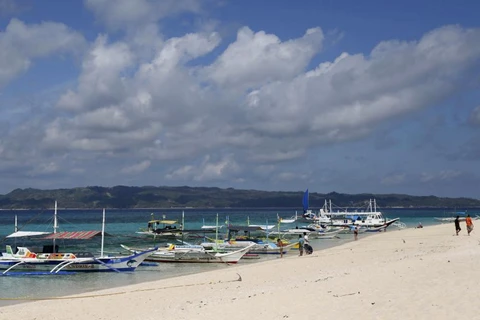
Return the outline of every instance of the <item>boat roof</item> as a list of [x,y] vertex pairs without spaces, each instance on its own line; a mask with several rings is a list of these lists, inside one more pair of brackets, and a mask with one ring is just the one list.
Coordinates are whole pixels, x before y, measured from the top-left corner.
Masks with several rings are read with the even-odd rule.
[[[101,236],[102,231],[74,231],[72,232],[65,232],[53,233],[46,236],[42,239],[90,239],[97,236]],[[109,234],[105,233],[103,234],[106,236],[110,236]]]
[[6,238],[11,238],[28,237],[37,236],[50,234],[52,232],[46,232],[28,231],[17,231],[7,236]]
[[147,223],[151,224],[153,223],[170,224],[175,224],[178,222],[175,220],[151,220]]

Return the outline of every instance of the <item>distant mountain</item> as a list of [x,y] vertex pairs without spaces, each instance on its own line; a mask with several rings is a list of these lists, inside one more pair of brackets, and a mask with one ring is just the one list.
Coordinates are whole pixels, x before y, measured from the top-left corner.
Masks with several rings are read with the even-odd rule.
[[[16,189],[5,195],[0,195],[0,209],[30,209],[51,208],[56,199],[60,208],[167,208],[182,207],[205,208],[250,208],[289,207],[301,210],[302,206],[303,191],[291,192],[248,190],[182,186],[178,187],[160,187],[148,186],[140,187],[118,186],[109,188],[94,186],[79,188],[46,190],[34,189]],[[326,199],[331,199],[336,206],[345,207],[363,207],[369,199],[375,198],[379,206],[383,208],[390,207],[432,207],[436,208],[449,207],[465,208],[480,207],[480,200],[468,198],[447,198],[432,196],[414,196],[398,194],[344,194],[333,192],[326,194],[314,193],[310,192],[310,207],[315,208],[321,207]]]

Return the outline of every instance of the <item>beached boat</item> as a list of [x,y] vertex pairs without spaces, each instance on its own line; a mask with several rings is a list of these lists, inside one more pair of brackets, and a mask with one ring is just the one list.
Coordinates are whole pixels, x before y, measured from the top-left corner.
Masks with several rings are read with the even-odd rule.
[[317,239],[332,239],[336,237],[340,233],[343,231],[343,228],[314,228],[307,226],[305,227],[295,228],[283,230],[282,231],[272,232],[271,234],[279,237],[288,239],[291,238],[296,239],[300,235],[308,234],[309,237]]
[[[268,227],[268,222],[265,226],[257,225],[253,225],[249,224],[249,220],[247,217],[247,226],[237,226],[229,225],[227,231],[226,240],[218,240],[218,232],[215,239],[206,238],[212,242],[204,242],[200,244],[206,251],[234,251],[242,249],[246,247],[251,247],[247,254],[281,254],[280,249],[275,242],[268,241],[269,230],[275,226]],[[285,247],[289,244],[286,243],[282,251],[284,254],[289,249]],[[217,226],[218,224],[218,214],[217,216]],[[257,234],[252,237],[252,233]]]
[[54,253],[37,253],[33,252],[26,247],[19,247],[15,253],[10,246],[6,245],[6,251],[0,258],[0,270],[5,270],[0,274],[5,275],[17,274],[21,272],[29,274],[56,274],[68,272],[132,272],[157,248],[137,252],[131,255],[118,257],[104,256],[103,251],[104,240],[105,210],[103,210],[102,231],[72,232],[65,232],[57,233],[57,204],[55,201],[54,226],[54,233],[48,235],[42,238],[55,241],[57,239],[88,239],[101,234],[102,238],[101,251],[100,257],[96,257],[92,254],[88,252],[59,253],[55,251],[56,245],[52,246]]
[[[145,261],[162,262],[191,263],[222,263],[235,264],[246,254],[247,254],[254,244],[245,247],[235,251],[219,252],[209,251],[200,245],[175,245],[171,244],[168,248],[159,248],[152,252],[146,257]],[[126,250],[134,253],[143,251],[141,249],[137,249],[122,245],[121,246]]]
[[[248,253],[251,254],[280,254],[280,248],[275,242],[264,240],[255,239],[252,241],[251,240],[239,240],[225,240],[213,242],[204,242],[200,245],[207,250],[218,251],[232,251],[241,249],[251,245],[251,248]],[[291,244],[283,240],[282,251],[285,255],[288,251],[295,243]]]
[[18,254],[3,254],[0,258],[0,270],[4,270],[0,275],[8,275],[15,274],[19,272],[30,274],[50,274],[86,272],[132,272],[156,249],[147,250],[127,256],[117,257],[111,257],[107,256],[97,257],[88,252],[64,253],[38,254],[31,252],[26,247],[19,247],[19,251],[25,252],[26,257],[18,257]]

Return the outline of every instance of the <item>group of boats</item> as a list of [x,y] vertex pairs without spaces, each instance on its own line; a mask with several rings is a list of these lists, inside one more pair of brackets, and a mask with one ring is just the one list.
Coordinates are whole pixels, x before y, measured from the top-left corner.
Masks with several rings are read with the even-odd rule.
[[342,208],[332,209],[332,200],[325,200],[324,204],[317,213],[309,208],[309,194],[308,189],[304,193],[303,202],[303,211],[302,215],[296,215],[287,219],[279,218],[280,223],[291,223],[297,221],[302,221],[311,223],[301,231],[289,229],[285,230],[285,234],[303,232],[303,231],[310,232],[319,237],[337,232],[350,232],[354,230],[361,232],[372,232],[385,231],[389,226],[394,225],[401,228],[405,226],[399,222],[399,218],[387,219],[378,208],[375,199],[370,199],[364,208],[358,208],[354,209],[348,208]]
[[[44,246],[41,252],[35,252],[24,246],[14,247],[8,245],[0,257],[0,275],[37,274],[67,274],[81,272],[132,272],[141,264],[170,262],[203,263],[236,263],[241,259],[253,259],[262,254],[284,254],[294,247],[298,248],[298,238],[308,234],[309,238],[330,239],[343,232],[350,232],[354,229],[368,231],[380,231],[397,222],[399,218],[388,220],[377,209],[375,200],[370,200],[367,210],[361,211],[333,212],[331,202],[326,201],[324,206],[316,213],[308,208],[308,189],[303,198],[304,213],[284,220],[279,217],[276,225],[266,225],[250,224],[248,220],[246,225],[233,225],[228,222],[224,225],[218,225],[218,214],[216,224],[195,229],[185,229],[184,214],[179,225],[176,220],[155,219],[153,215],[147,224],[147,228],[137,232],[138,235],[151,237],[165,245],[145,248],[122,244],[123,253],[111,256],[104,253],[105,221],[105,210],[103,210],[102,231],[58,232],[57,205],[55,201],[53,233],[20,231],[15,227],[15,232],[6,238],[34,237],[39,240],[53,240],[53,245]],[[101,236],[100,256],[88,252],[80,251],[60,253],[56,241],[60,239],[89,239]],[[203,240],[198,244],[192,244],[188,242],[199,238]],[[288,226],[295,224],[294,228]]]

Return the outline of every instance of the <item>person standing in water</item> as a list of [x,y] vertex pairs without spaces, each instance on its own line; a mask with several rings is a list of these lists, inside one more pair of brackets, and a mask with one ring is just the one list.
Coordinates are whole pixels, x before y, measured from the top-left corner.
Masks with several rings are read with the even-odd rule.
[[456,232],[457,237],[460,231],[461,231],[459,218],[458,214],[454,222],[456,231]]
[[466,222],[467,232],[469,236],[471,232],[472,231],[474,226],[473,223],[472,219],[471,219],[470,215],[467,215],[466,220]]

